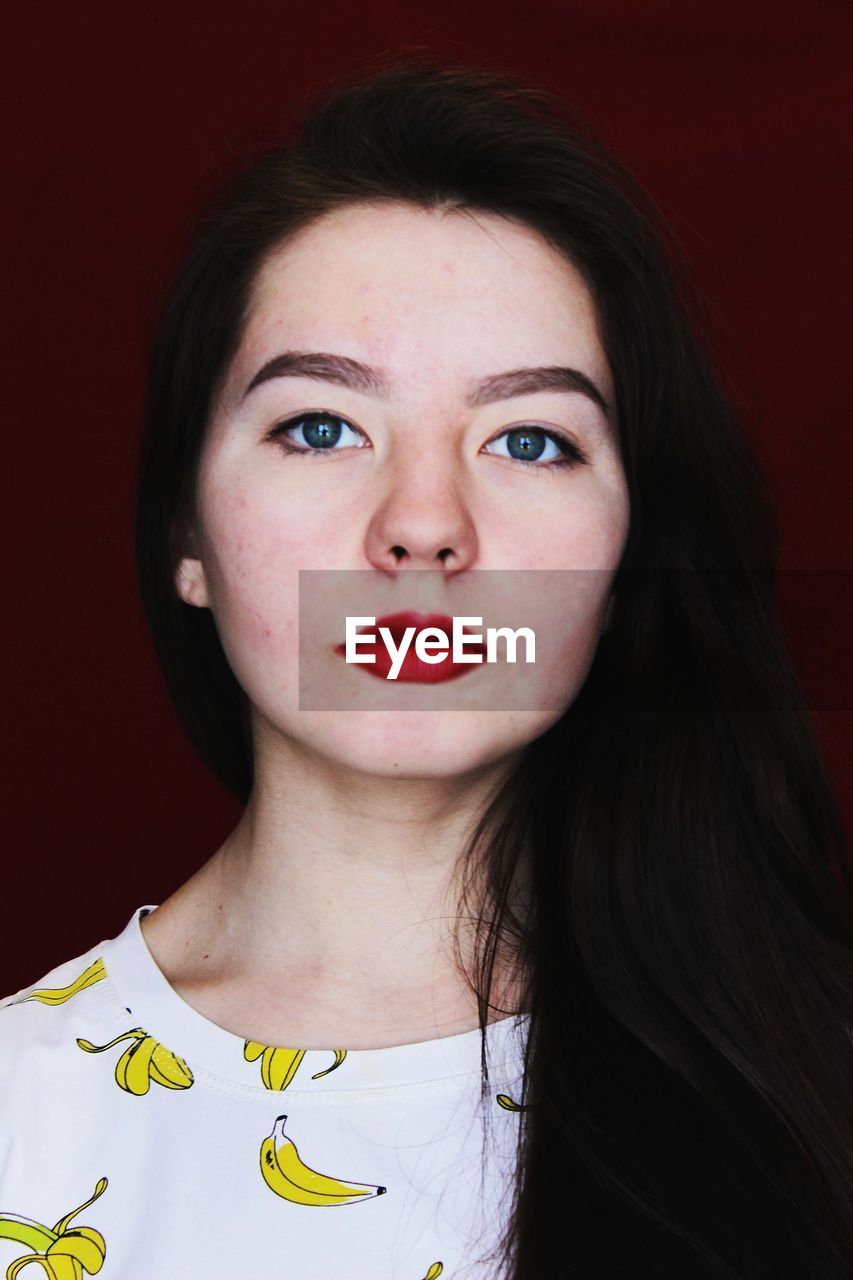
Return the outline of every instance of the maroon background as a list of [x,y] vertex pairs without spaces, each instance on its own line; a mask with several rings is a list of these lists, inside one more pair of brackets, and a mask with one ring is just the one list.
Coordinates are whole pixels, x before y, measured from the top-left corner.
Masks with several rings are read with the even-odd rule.
[[137,602],[132,574],[129,497],[138,431],[145,316],[180,227],[198,192],[235,143],[273,131],[310,88],[384,48],[414,42],[452,56],[530,75],[573,100],[655,197],[687,249],[707,298],[718,344],[772,478],[783,525],[782,621],[810,697],[848,821],[853,807],[850,692],[851,442],[849,402],[851,174],[849,96],[852,34],[849,4],[765,5],[718,0],[483,0],[421,4],[388,0],[296,7],[251,0],[225,6],[165,3],[54,3],[18,7],[6,21],[5,111],[10,260],[5,269],[8,360],[4,382],[4,458],[9,485],[3,509],[7,612],[4,891],[0,994],[12,992],[122,927],[136,905],[161,901],[214,850],[240,814],[238,808],[206,774],[181,737],[161,686]]

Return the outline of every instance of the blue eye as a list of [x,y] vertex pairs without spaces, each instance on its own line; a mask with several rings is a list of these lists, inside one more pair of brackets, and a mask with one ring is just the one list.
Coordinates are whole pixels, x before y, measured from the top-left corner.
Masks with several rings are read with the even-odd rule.
[[[347,447],[366,447],[367,441],[363,433],[338,415],[321,410],[307,412],[288,419],[273,428],[268,438],[277,440],[289,453],[318,456],[335,452]],[[484,447],[484,451],[492,453],[492,446],[506,441],[506,450],[496,451],[494,455],[512,459],[539,471],[554,466],[577,466],[588,462],[587,457],[575,444],[557,433],[544,428],[530,425],[523,425],[506,430]]]
[[[354,444],[358,447],[364,447],[364,436],[339,416],[325,411],[311,411],[285,421],[273,429],[269,438],[277,438],[292,452],[320,454],[339,451],[336,446],[348,447]],[[300,431],[302,439],[297,435]]]
[[[550,466],[566,465],[571,466],[583,464],[588,460],[583,453],[575,444],[556,433],[540,427],[526,425],[510,429],[494,439],[491,445],[506,441],[506,452],[499,452],[496,456],[508,457],[529,465],[541,462],[540,470]],[[547,454],[549,446],[552,452]]]

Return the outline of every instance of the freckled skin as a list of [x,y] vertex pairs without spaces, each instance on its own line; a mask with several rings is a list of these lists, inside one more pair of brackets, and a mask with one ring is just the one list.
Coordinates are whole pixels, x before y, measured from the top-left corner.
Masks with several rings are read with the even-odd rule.
[[[473,380],[526,365],[567,364],[588,374],[612,404],[613,389],[590,294],[576,269],[529,228],[491,214],[447,214],[388,204],[345,207],[311,225],[267,258],[254,288],[248,323],[210,422],[199,471],[197,557],[183,560],[176,580],[184,600],[213,610],[227,656],[252,703],[258,766],[298,746],[340,766],[383,776],[446,776],[476,771],[514,753],[546,729],[575,697],[595,653],[610,585],[626,540],[630,505],[614,427],[591,401],[577,394],[537,392],[475,409],[466,407],[465,389]],[[300,569],[369,569],[391,582],[407,570],[439,569],[448,579],[472,569],[596,569],[595,584],[583,597],[585,614],[549,675],[549,697],[525,712],[298,711],[298,610]],[[244,389],[263,362],[286,350],[333,352],[385,369],[394,389],[387,400],[307,377],[271,379],[242,400]],[[267,433],[284,418],[320,408],[340,416],[370,443],[322,457],[288,455]],[[574,439],[590,460],[585,466],[539,468],[497,451],[500,433],[531,421]],[[406,549],[399,564],[392,548]]]

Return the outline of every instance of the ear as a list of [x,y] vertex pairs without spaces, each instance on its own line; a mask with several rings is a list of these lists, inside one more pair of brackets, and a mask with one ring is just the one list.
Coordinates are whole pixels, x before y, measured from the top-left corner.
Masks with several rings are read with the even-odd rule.
[[185,603],[198,607],[209,607],[209,601],[206,578],[201,560],[184,556],[180,561],[175,572],[175,585],[178,595]]

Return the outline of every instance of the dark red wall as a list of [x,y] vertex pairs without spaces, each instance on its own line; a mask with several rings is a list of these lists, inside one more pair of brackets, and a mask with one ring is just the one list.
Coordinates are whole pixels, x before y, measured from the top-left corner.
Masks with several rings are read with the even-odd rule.
[[405,42],[532,76],[573,100],[654,195],[684,243],[707,297],[718,343],[771,474],[782,523],[782,620],[807,688],[848,821],[853,809],[850,586],[853,541],[851,510],[850,318],[852,194],[850,136],[851,17],[848,4],[758,5],[747,0],[433,0],[369,0],[308,6],[248,0],[226,6],[158,0],[125,4],[49,2],[17,6],[5,23],[6,211],[11,213],[5,283],[4,469],[9,482],[2,510],[7,614],[3,906],[0,994],[11,992],[122,927],[136,905],[161,901],[212,852],[238,817],[238,807],[208,778],[183,741],[162,690],[136,600],[132,573],[129,500],[141,394],[144,318],[182,220],[233,142],[274,131],[311,87],[384,48]]

